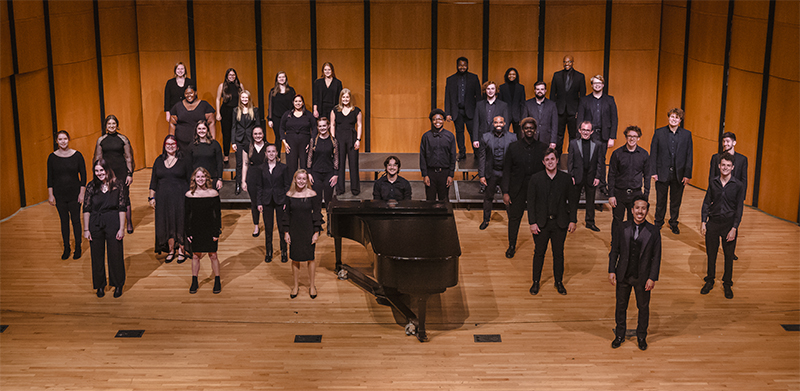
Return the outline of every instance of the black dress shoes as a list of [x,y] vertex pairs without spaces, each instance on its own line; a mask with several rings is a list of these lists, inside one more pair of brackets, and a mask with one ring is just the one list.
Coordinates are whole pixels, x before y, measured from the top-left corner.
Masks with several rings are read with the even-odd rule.
[[239,195],[240,194],[242,189],[241,190],[241,186],[238,182],[235,187],[235,195]]
[[672,232],[672,233],[677,235],[680,234],[680,230],[676,224],[675,226],[671,226],[670,228]]
[[510,245],[507,250],[505,254],[506,258],[513,258],[515,254],[515,245]]
[[738,260],[739,259],[737,255],[735,254],[734,253],[733,260]]
[[562,282],[556,282],[554,285],[557,290],[559,294],[564,295],[568,294]]
[[351,192],[353,196],[358,196],[360,193],[360,189],[352,189]]
[[724,291],[724,295],[726,299],[732,299],[734,296],[733,292],[731,287],[727,285],[723,285]]
[[116,286],[113,295],[113,297],[116,298],[120,297],[122,294],[123,288],[122,286],[118,286],[117,288]]
[[618,336],[612,341],[611,346],[614,350],[615,349],[619,348],[624,341],[625,341],[625,337],[623,336]]
[[713,288],[713,282],[706,282],[702,288],[700,292],[701,294],[705,295],[709,293]]
[[73,257],[73,259],[79,259],[81,257],[82,253],[81,249],[79,246],[75,251]]
[[105,289],[104,288],[100,288],[96,290],[96,294],[98,298],[100,298],[104,297],[105,291]]
[[68,247],[65,247],[61,257],[62,260],[64,260],[68,259],[71,253],[71,248],[67,246]]
[[540,289],[540,284],[537,280],[535,283],[534,281],[529,291],[529,293],[532,295],[537,295]]
[[197,293],[198,287],[198,278],[197,276],[193,276],[192,278],[192,282],[189,290],[190,294],[194,294]]
[[287,263],[288,261],[288,257],[287,252],[282,250],[281,253],[281,262],[283,263]]
[[221,285],[220,276],[215,276],[215,281],[212,292],[215,294],[217,294],[221,292]]
[[601,230],[593,223],[586,223],[586,228],[587,228],[593,231],[598,232]]
[[489,223],[488,221],[484,221],[480,224],[479,228],[480,230],[484,230],[488,227]]
[[637,338],[638,342],[638,348],[643,351],[647,349],[647,347],[646,338]]

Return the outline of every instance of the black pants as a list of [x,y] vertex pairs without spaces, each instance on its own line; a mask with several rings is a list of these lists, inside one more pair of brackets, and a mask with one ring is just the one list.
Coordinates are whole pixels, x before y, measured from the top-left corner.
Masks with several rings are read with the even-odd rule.
[[562,282],[564,270],[564,245],[567,233],[567,228],[560,228],[555,220],[550,220],[543,229],[541,226],[539,235],[533,235],[535,246],[533,261],[533,281],[536,282],[540,281],[546,251],[548,246],[549,241],[552,245],[553,263],[554,283]]
[[669,205],[670,213],[669,226],[673,227],[678,225],[678,221],[683,192],[685,187],[682,182],[672,173],[667,181],[661,181],[661,177],[655,184],[657,197],[655,214],[654,225],[660,228],[664,225],[664,219],[666,214],[667,204],[667,194],[669,191]]
[[[312,171],[311,175],[314,179],[314,184],[313,182],[312,188],[317,194],[320,199],[320,201],[324,201],[326,205],[333,199],[333,193],[334,187],[330,186],[330,180],[336,173],[332,171],[328,172],[320,172]],[[339,179],[344,178],[340,174]]]
[[563,143],[564,143],[565,127],[568,131],[569,141],[578,137],[577,132],[577,119],[575,114],[569,115],[565,112],[564,114],[560,114],[558,118],[557,141],[557,151],[562,151]]
[[627,214],[627,220],[632,222],[633,218],[632,210],[633,204],[633,200],[635,197],[643,194],[640,189],[631,189],[630,193],[628,189],[613,189],[613,195],[616,199],[617,203],[617,207],[613,208],[612,233],[616,232],[617,226],[624,222]]
[[[350,137],[344,137],[341,139],[337,140],[339,152],[339,164],[338,181],[336,186],[338,193],[343,193],[345,190],[345,165],[347,159],[349,162],[350,184],[351,191],[356,193],[360,191],[360,184],[358,158],[358,150],[354,150],[354,138],[351,134]],[[343,130],[343,132],[347,132],[350,130]]]
[[[458,115],[454,122],[457,144],[458,151],[459,155],[463,155],[466,153],[465,140],[464,130],[465,126],[470,137],[471,142],[476,140],[472,140],[473,129],[472,120],[467,118],[466,111],[463,109],[459,109]],[[477,156],[477,150],[472,146],[473,153]]]
[[283,206],[272,201],[268,204],[262,205],[265,227],[264,231],[265,237],[265,244],[267,251],[272,250],[273,232],[273,224],[274,220],[273,217],[277,219],[277,223],[280,240],[280,248],[282,253],[286,253],[287,248],[287,244],[285,241],[285,234],[282,223],[284,213]]
[[484,195],[483,208],[483,221],[487,222],[490,220],[493,206],[494,199],[497,187],[500,186],[502,179],[502,171],[494,171],[491,176],[486,178],[487,182],[487,185],[483,195]]
[[222,147],[224,156],[228,158],[230,150],[232,136],[233,120],[233,107],[225,105],[223,105],[220,109],[221,120],[220,123],[222,135]]
[[733,259],[736,240],[728,242],[726,238],[729,232],[733,227],[733,218],[724,219],[716,219],[710,218],[706,224],[706,232],[705,239],[707,256],[708,260],[707,267],[707,275],[704,280],[707,282],[714,282],[716,271],[716,263],[718,251],[721,241],[724,257],[724,273],[722,279],[724,285],[732,287]]
[[430,186],[425,186],[426,196],[426,200],[431,201],[435,201],[437,200],[445,202],[449,202],[449,189],[447,186],[447,180],[449,172],[449,168],[438,168],[428,167],[427,171],[430,182]]
[[[507,208],[508,212],[508,238],[509,246],[516,246],[520,226],[524,213],[527,209],[527,190],[522,190],[520,194],[515,197],[511,197],[510,204]],[[526,178],[525,183],[528,182]]]
[[243,156],[243,154],[247,152],[249,148],[249,144],[243,143],[236,143],[237,148],[235,152],[236,165],[235,178],[235,183],[241,186],[242,180]]
[[626,332],[626,315],[632,288],[634,290],[638,311],[638,315],[637,338],[646,338],[649,324],[649,311],[650,291],[645,291],[645,286],[638,284],[631,284],[622,278],[617,280],[616,289],[616,308],[615,312],[616,326],[615,334],[619,337],[624,337]]
[[69,231],[70,222],[72,223],[75,240],[75,249],[80,249],[82,242],[81,211],[80,213],[81,206],[77,201],[77,195],[71,199],[63,200],[56,200],[56,208],[59,214],[61,231],[64,248],[70,248]]
[[[251,203],[251,212],[254,226],[259,224],[260,213],[258,209],[259,203],[260,205],[259,195],[261,184],[261,170],[259,166],[251,165],[248,168],[248,178],[245,178],[247,186],[247,190]],[[238,155],[237,160],[238,162]]]
[[281,150],[283,146],[281,135],[281,131],[280,124],[282,118],[278,117],[277,121],[273,121],[273,122],[274,144],[277,150],[277,157],[280,158],[281,154]]
[[588,224],[595,224],[595,198],[597,186],[592,186],[594,178],[585,177],[582,183],[576,183],[574,190],[579,198],[581,190],[583,190],[585,194],[585,222]]
[[301,133],[286,133],[286,140],[290,150],[286,155],[286,162],[288,170],[288,174],[292,177],[299,167],[305,169],[307,166],[307,153],[306,149],[310,141],[310,135]]
[[[599,143],[599,149],[595,152],[599,153],[603,160],[606,161],[606,156],[608,148],[608,139],[603,140],[601,137],[601,129],[595,129],[592,135],[592,139]],[[598,186],[603,189],[607,186],[606,179],[606,175],[605,164],[603,167],[603,171],[600,176],[600,182]]]
[[90,232],[92,239],[90,243],[93,285],[93,289],[100,289],[106,287],[106,270],[105,266],[106,248],[108,259],[108,282],[115,287],[120,287],[124,286],[126,277],[124,261],[123,240],[116,240],[116,235],[119,229],[119,212],[115,211],[101,213],[99,216],[94,216],[90,225]]

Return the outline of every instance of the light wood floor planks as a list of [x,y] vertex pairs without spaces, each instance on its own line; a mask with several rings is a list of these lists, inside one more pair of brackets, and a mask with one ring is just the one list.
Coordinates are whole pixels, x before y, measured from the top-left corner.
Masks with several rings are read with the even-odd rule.
[[[456,210],[462,250],[459,285],[429,301],[429,344],[406,336],[395,314],[349,282],[337,280],[333,273],[333,240],[324,236],[317,245],[319,298],[311,300],[304,284],[297,299],[288,299],[292,273],[288,264],[264,263],[263,235],[253,239],[249,210],[224,211],[224,232],[220,248],[223,289],[220,295],[211,294],[213,280],[207,259],[202,263],[200,292],[189,295],[190,263],[166,264],[153,253],[153,212],[146,203],[149,170],[136,172],[132,195],[136,232],[124,238],[128,278],[122,298],[96,298],[92,289],[87,242],[82,259],[60,261],[61,247],[57,212],[46,203],[26,208],[0,225],[0,324],[10,326],[0,337],[0,390],[245,390],[249,389],[338,390],[800,390],[800,332],[785,332],[781,324],[800,324],[800,227],[746,207],[734,269],[734,300],[724,299],[720,283],[707,297],[699,295],[706,260],[703,240],[698,229],[702,190],[687,188],[683,204],[680,236],[665,231],[662,270],[651,299],[650,348],[642,353],[631,339],[616,350],[610,348],[614,323],[614,289],[607,281],[607,256],[610,243],[610,210],[597,212],[598,234],[580,227],[567,238],[565,284],[570,294],[560,297],[552,286],[551,258],[546,259],[540,295],[529,296],[533,242],[524,223],[515,259],[505,259],[506,221],[504,212],[495,212],[489,229],[480,232],[481,211]],[[367,251],[357,243],[345,240],[344,253],[349,263],[368,268]],[[118,329],[145,329],[142,339],[114,339]],[[322,334],[322,344],[293,344],[296,334]],[[501,334],[502,343],[474,343],[473,334]],[[628,328],[635,328],[636,310],[632,298]]]

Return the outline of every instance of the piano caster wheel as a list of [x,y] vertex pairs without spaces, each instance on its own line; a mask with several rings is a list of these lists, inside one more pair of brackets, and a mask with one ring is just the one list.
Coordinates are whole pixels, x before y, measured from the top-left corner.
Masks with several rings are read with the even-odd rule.
[[416,333],[416,326],[413,322],[409,322],[405,327],[405,334],[408,336],[417,334]]
[[346,280],[348,279],[347,272],[345,269],[342,269],[338,271],[337,275],[339,280]]

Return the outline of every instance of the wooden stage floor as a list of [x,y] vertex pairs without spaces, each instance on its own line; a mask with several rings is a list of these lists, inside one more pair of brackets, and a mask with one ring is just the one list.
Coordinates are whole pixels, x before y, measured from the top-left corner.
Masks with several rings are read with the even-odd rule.
[[[310,300],[304,276],[299,297],[290,301],[291,270],[289,264],[264,263],[264,235],[253,239],[249,210],[225,210],[220,248],[223,289],[220,295],[212,295],[213,278],[207,259],[202,262],[200,292],[190,296],[191,262],[165,264],[153,251],[153,213],[146,201],[150,170],[136,172],[132,195],[136,232],[124,238],[128,278],[122,298],[97,298],[92,290],[88,242],[81,259],[60,261],[61,243],[56,210],[45,203],[26,208],[0,224],[0,324],[8,326],[0,336],[0,390],[247,390],[251,389],[332,390],[800,390],[800,332],[783,330],[782,324],[800,324],[800,227],[749,208],[745,210],[734,269],[734,300],[724,299],[720,281],[708,296],[699,295],[706,259],[699,218],[703,191],[689,187],[685,193],[680,236],[664,230],[662,271],[652,296],[648,351],[638,351],[634,338],[615,350],[610,348],[614,323],[614,288],[606,281],[611,215],[607,208],[597,213],[598,234],[580,226],[567,240],[565,284],[569,294],[563,297],[554,290],[549,254],[539,296],[529,296],[533,242],[523,223],[516,258],[506,260],[506,216],[495,210],[489,229],[480,232],[481,210],[455,211],[462,248],[458,286],[430,299],[428,329],[431,341],[423,344],[403,333],[402,319],[351,283],[334,278],[333,240],[323,236],[317,246],[319,298]],[[369,267],[365,247],[345,240],[344,253],[349,263]],[[142,339],[113,338],[119,329],[144,329]],[[475,343],[475,334],[500,334],[501,343]],[[295,335],[322,335],[321,343],[294,343]],[[629,328],[636,327],[634,298],[628,314]]]

